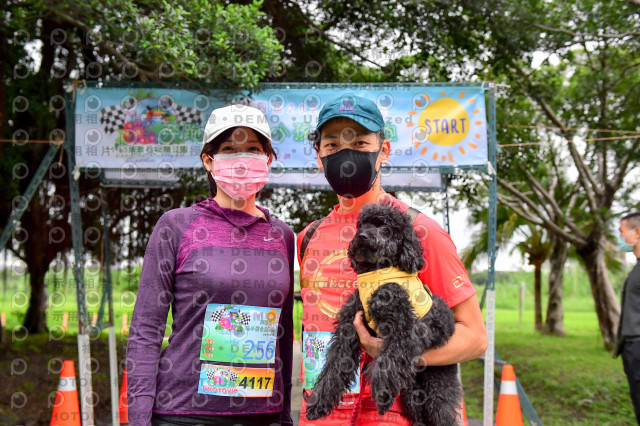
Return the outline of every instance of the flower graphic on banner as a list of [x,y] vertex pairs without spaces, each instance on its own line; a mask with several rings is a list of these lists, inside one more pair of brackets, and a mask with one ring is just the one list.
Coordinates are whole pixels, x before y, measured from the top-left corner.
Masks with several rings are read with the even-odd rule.
[[118,133],[115,143],[116,147],[122,145],[159,145],[182,144],[187,140],[197,139],[194,130],[198,130],[202,119],[201,113],[197,109],[176,104],[170,94],[156,97],[153,90],[149,91],[141,89],[134,93],[132,92],[123,99],[120,105],[106,107],[100,111],[100,121],[106,133]]
[[131,108],[127,112],[123,129],[120,131],[122,139],[128,144],[164,144],[171,143],[175,137],[172,133],[172,128],[168,124],[172,124],[176,122],[176,116],[171,104],[162,98],[147,97],[138,101],[136,106]]

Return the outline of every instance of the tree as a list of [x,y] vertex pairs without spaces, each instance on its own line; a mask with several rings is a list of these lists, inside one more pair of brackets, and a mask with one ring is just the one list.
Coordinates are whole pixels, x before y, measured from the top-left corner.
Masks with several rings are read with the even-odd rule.
[[[605,249],[610,233],[610,222],[616,196],[625,189],[625,177],[638,164],[640,140],[636,135],[639,129],[636,95],[640,82],[638,54],[639,48],[638,38],[633,35],[638,13],[617,5],[590,4],[594,9],[581,8],[582,4],[571,4],[565,7],[556,3],[544,12],[560,14],[569,24],[558,22],[550,26],[539,24],[537,20],[532,23],[541,37],[553,40],[556,54],[560,60],[560,65],[535,70],[514,58],[505,61],[505,69],[511,72],[514,85],[532,101],[532,105],[543,114],[545,120],[536,124],[550,126],[555,145],[566,154],[577,175],[573,191],[585,196],[584,202],[567,211],[559,209],[555,192],[536,176],[528,176],[526,182],[533,191],[527,192],[518,187],[519,183],[499,177],[499,185],[511,195],[500,200],[532,223],[545,228],[557,238],[572,244],[586,266],[604,343],[607,348],[612,347],[619,314],[619,305],[608,278],[605,260]],[[568,13],[580,6],[581,19],[569,19]],[[561,82],[557,75],[565,76]]]
[[[510,123],[499,127],[498,139],[504,145],[499,156],[498,167],[501,181],[513,182],[523,194],[537,194],[542,187],[553,198],[554,208],[547,211],[552,222],[558,223],[560,211],[565,215],[571,215],[571,211],[584,201],[584,197],[568,176],[571,163],[560,147],[555,144],[552,136],[529,124],[544,120],[542,113],[534,107],[527,97],[521,95],[517,88],[502,89],[498,102],[498,123]],[[544,250],[551,250],[551,254],[546,253],[545,258],[549,258],[551,269],[548,279],[549,288],[546,319],[543,328],[540,298],[536,296],[536,329],[549,334],[564,336],[562,299],[563,272],[569,247],[565,240],[559,239],[544,228],[527,221],[520,213],[522,204],[500,185],[498,199],[500,203],[530,225],[545,233]],[[559,74],[556,78],[561,85],[563,76]],[[536,285],[535,294],[540,292],[540,286]],[[542,241],[538,241],[537,246],[541,248]],[[516,210],[509,208],[518,206]],[[542,261],[538,258],[534,263]]]
[[[543,331],[542,300],[542,265],[549,257],[551,244],[544,230],[527,222],[505,206],[499,205],[497,211],[496,244],[498,249],[505,249],[514,238],[520,237],[522,239],[515,246],[523,256],[526,255],[530,265],[534,266],[534,328],[538,331]],[[466,268],[470,269],[474,261],[482,254],[486,254],[488,245],[488,210],[477,207],[472,209],[470,222],[481,226],[480,230],[474,234],[471,242],[462,253],[461,259]],[[476,206],[486,205],[486,193],[482,201],[472,203]],[[550,276],[549,285],[553,285]],[[561,308],[561,293],[560,295],[560,310]]]
[[[9,1],[2,4],[0,84],[0,96],[10,101],[0,103],[0,133],[4,139],[54,140],[63,138],[66,119],[61,99],[64,80],[77,78],[111,81],[190,81],[205,90],[215,85],[233,91],[240,87],[252,88],[269,73],[277,70],[281,47],[273,30],[265,25],[258,1],[243,5],[227,5],[218,1],[189,0],[176,4],[165,1],[150,3],[127,1],[72,1]],[[30,274],[31,298],[24,324],[30,333],[47,330],[40,311],[44,284],[44,275],[58,252],[69,252],[71,245],[68,174],[64,163],[52,167],[21,220],[21,228],[29,233],[26,241],[11,241],[7,248],[26,262]],[[126,220],[134,250],[126,253],[132,258],[144,253],[144,244],[160,212],[149,208],[156,203],[164,191],[158,188],[144,191],[110,191],[111,207],[123,194],[134,193],[131,199],[139,203],[134,210],[112,208],[114,222],[106,227],[114,231],[112,238],[117,260]],[[0,166],[6,176],[15,175],[0,197],[0,213],[9,218],[13,199],[24,192],[47,147],[40,144],[8,147],[0,143]],[[99,194],[97,179],[80,178],[82,202],[86,207],[87,197]],[[100,229],[100,212],[84,208],[82,219],[85,229],[92,225]],[[184,191],[174,191],[172,206],[182,201]],[[99,252],[100,243],[86,246],[95,258]],[[52,231],[60,233],[53,242],[50,238]],[[6,109],[9,102],[14,106],[11,112]]]
[[[638,184],[625,179],[637,165],[640,155],[638,88],[640,84],[640,52],[639,9],[635,2],[610,3],[597,1],[535,2],[521,1],[461,1],[449,4],[467,20],[461,32],[477,42],[463,53],[471,58],[468,72],[508,86],[503,92],[509,97],[512,118],[521,115],[533,120],[498,121],[501,125],[532,126],[532,130],[499,127],[498,139],[502,145],[523,144],[519,147],[505,149],[500,156],[498,182],[502,191],[498,200],[531,223],[545,229],[555,238],[572,245],[586,266],[604,344],[608,348],[612,346],[619,314],[619,306],[607,274],[605,250],[611,231],[610,221],[617,207]],[[540,68],[534,67],[534,57],[544,54],[547,59]],[[481,52],[483,61],[473,61],[473,54]],[[515,174],[510,167],[519,168]]]
[[567,258],[569,250],[569,244],[563,240],[551,235],[550,239],[551,251],[549,259],[551,266],[548,279],[549,289],[547,309],[544,330],[545,333],[561,336],[566,336],[563,323],[564,315],[562,304],[562,300],[564,276],[564,268]]
[[526,235],[526,239],[518,243],[517,247],[522,253],[527,255],[529,264],[534,266],[534,309],[535,313],[534,322],[534,327],[536,331],[543,331],[542,304],[542,279],[541,275],[542,269],[542,264],[546,261],[549,256],[550,250],[550,244],[545,236],[545,232],[539,229],[530,223],[524,228],[528,231],[521,231]]

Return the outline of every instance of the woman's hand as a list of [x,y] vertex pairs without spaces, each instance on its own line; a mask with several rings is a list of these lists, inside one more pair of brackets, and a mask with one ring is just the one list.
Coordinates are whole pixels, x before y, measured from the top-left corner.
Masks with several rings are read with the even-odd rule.
[[364,324],[364,311],[359,311],[356,315],[353,324],[359,337],[360,342],[360,346],[373,358],[375,358],[381,350],[384,340],[379,338],[371,336]]

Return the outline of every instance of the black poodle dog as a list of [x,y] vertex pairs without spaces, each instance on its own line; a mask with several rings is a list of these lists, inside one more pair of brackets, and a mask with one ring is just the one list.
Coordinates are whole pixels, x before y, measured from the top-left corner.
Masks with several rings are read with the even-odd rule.
[[336,408],[344,391],[353,384],[361,352],[359,341],[353,322],[358,311],[363,309],[368,331],[384,340],[381,351],[362,373],[370,380],[372,397],[382,416],[391,406],[400,393],[405,416],[416,425],[455,425],[459,423],[458,412],[462,398],[462,390],[457,375],[457,365],[420,367],[417,363],[425,350],[443,346],[454,332],[455,322],[452,312],[444,300],[431,292],[417,279],[417,273],[424,266],[423,251],[409,216],[389,203],[378,203],[365,206],[358,217],[357,231],[349,246],[348,255],[353,268],[358,275],[358,287],[339,312],[330,344],[327,350],[326,362],[309,397],[306,416],[309,421],[324,417]]

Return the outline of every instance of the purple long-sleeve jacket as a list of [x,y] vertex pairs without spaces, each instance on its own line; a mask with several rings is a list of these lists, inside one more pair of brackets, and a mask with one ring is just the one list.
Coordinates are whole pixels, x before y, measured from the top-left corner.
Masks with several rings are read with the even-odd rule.
[[[147,244],[127,345],[127,389],[129,423],[134,426],[151,424],[152,413],[178,415],[182,414],[227,415],[271,413],[281,412],[282,425],[292,425],[290,410],[293,334],[293,304],[294,232],[283,222],[270,216],[268,209],[258,207],[265,215],[267,220],[239,211],[220,207],[212,197],[188,207],[167,211],[159,219]],[[246,364],[242,361],[222,363],[231,367],[273,368],[272,395],[255,397],[223,396],[200,393],[202,364],[213,364],[200,358],[205,315],[209,304],[242,305],[281,309],[276,339],[274,363]],[[168,346],[161,351],[169,306],[172,310],[173,322]]]

